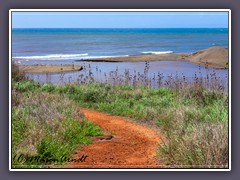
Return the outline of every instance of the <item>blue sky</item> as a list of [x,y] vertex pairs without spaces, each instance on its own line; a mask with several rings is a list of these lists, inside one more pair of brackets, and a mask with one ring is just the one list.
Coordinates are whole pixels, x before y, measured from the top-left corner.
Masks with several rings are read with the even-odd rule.
[[228,28],[228,12],[12,12],[12,27],[15,28]]

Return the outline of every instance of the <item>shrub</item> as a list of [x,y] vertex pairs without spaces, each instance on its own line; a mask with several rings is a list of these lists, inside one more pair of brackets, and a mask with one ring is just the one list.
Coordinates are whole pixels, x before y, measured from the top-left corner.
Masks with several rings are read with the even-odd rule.
[[12,64],[12,69],[11,67],[12,75],[11,73],[12,79],[13,80],[18,82],[19,81],[25,80],[28,78],[25,77],[25,73],[24,72],[20,72],[18,65],[17,65],[13,63]]

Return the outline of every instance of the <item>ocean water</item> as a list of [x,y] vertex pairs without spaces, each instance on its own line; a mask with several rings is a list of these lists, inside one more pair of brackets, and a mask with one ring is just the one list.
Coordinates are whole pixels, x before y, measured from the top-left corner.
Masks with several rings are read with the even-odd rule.
[[[219,46],[228,47],[228,29],[219,29],[12,29],[12,59],[18,63],[30,65],[35,64],[69,64],[82,65],[84,70],[75,72],[48,74],[28,74],[27,76],[32,79],[41,83],[55,83],[53,84],[79,82],[92,76],[96,82],[115,84],[115,79],[120,79],[121,82],[125,82],[127,75],[130,80],[129,84],[134,83],[133,77],[140,77],[139,84],[146,84],[144,68],[145,70],[146,62],[99,62],[75,61],[78,60],[92,58],[105,57],[124,56],[144,54],[179,53],[189,53],[214,46]],[[228,70],[222,69],[216,69],[201,67],[195,64],[183,61],[155,61],[149,63],[149,69],[146,77],[149,85],[153,87],[158,87],[157,78],[158,75],[165,76],[164,81],[176,76],[180,78],[186,77],[190,84],[196,75],[200,78],[207,79],[213,75],[219,79],[220,85],[227,90],[228,84]]]
[[151,29],[145,28],[147,29],[12,29],[12,56],[13,60],[18,60],[19,63],[25,63],[28,61],[65,61],[65,62],[90,58],[104,57],[123,56],[145,54],[156,54],[176,52],[177,53],[188,53],[193,52],[213,46],[219,46],[228,47],[228,29],[224,28],[206,28],[170,29],[166,28],[162,29]]

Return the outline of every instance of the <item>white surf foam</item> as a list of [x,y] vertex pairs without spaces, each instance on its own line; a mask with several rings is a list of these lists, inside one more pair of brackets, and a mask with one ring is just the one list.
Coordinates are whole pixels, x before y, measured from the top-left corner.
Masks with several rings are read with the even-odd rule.
[[14,59],[18,59],[33,60],[50,60],[65,59],[71,59],[80,58],[86,56],[88,56],[88,54],[86,53],[82,54],[54,54],[39,56],[21,56],[13,57]]
[[26,60],[24,61],[32,60],[79,60],[90,59],[105,58],[118,57],[127,56],[129,55],[115,56],[89,56],[88,53],[83,53],[85,54],[54,54],[39,56],[18,56],[12,58],[14,59]]
[[144,51],[146,52],[141,52],[141,54],[164,54],[173,53],[173,51]]

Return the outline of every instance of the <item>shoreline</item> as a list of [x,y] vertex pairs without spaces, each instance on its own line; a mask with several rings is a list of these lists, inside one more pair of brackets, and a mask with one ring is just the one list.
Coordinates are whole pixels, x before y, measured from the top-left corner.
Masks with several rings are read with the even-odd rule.
[[79,71],[83,69],[83,67],[79,65],[18,65],[19,71],[26,73],[32,73],[36,74],[47,73],[59,73],[70,72]]
[[[218,69],[228,69],[228,49],[223,47],[214,46],[206,49],[200,50],[196,52],[192,53],[177,53],[155,54],[151,54],[135,55],[115,57],[88,59],[75,60],[75,62],[134,62],[157,61],[184,61],[199,65],[205,67],[213,68]],[[36,65],[18,65],[20,71],[26,73],[38,74],[45,73],[59,73],[79,71],[83,70],[83,66],[71,64],[72,65],[46,65],[38,64]]]
[[212,68],[221,69],[227,69],[228,67],[228,49],[223,47],[214,46],[206,49],[200,50],[196,52],[192,53],[176,53],[156,54],[136,55],[135,55],[116,57],[101,58],[91,59],[76,60],[76,62],[133,62],[154,61],[167,61],[171,60],[178,61],[185,61],[199,65]]

